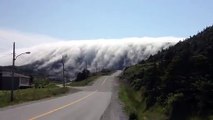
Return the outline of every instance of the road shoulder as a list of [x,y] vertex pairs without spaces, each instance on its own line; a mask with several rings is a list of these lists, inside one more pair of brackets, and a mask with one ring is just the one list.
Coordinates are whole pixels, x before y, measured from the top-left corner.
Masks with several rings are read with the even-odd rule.
[[113,86],[112,93],[111,101],[109,105],[105,111],[101,118],[101,120],[128,120],[128,118],[123,109],[123,106],[120,100],[119,99],[118,95],[119,89],[119,84],[118,79],[115,79],[114,82]]

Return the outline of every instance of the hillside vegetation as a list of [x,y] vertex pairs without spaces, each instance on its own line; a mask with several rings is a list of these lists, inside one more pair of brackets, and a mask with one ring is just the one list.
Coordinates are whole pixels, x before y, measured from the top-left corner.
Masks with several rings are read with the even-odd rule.
[[[124,102],[126,104],[134,102],[125,107],[130,114],[133,119],[156,119],[156,115],[160,113],[162,117],[157,119],[180,120],[208,120],[213,119],[213,26],[208,27],[201,32],[165,50],[160,51],[155,56],[150,56],[148,60],[142,61],[140,63],[125,69],[121,77],[125,82],[124,86],[132,90],[122,89],[119,95]],[[125,96],[131,96],[126,98]]]

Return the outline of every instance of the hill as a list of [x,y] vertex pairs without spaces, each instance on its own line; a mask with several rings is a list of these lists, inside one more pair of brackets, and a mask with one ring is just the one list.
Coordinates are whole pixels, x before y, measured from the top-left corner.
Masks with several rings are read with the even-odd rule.
[[143,106],[143,108],[137,107],[132,112],[140,117],[140,113],[136,112],[140,109],[142,109],[142,114],[148,111],[152,111],[156,108],[161,108],[160,113],[165,116],[163,119],[175,120],[202,119],[204,120],[213,119],[212,114],[213,116],[213,25],[205,29],[197,34],[181,42],[179,42],[174,46],[168,48],[159,52],[155,55],[149,57],[149,59],[141,61],[140,63],[125,69],[121,77],[121,78],[125,80],[132,89],[140,95],[141,99],[137,100],[137,106]]
[[[172,45],[176,44],[182,38],[170,37],[158,37],[154,38],[148,37],[143,37],[139,38],[128,38],[117,40],[113,39],[101,40],[103,39],[97,40],[75,40],[60,42],[56,42],[45,44],[37,45],[27,48],[20,49],[16,49],[17,55],[23,51],[30,51],[31,54],[22,56],[17,59],[15,64],[16,66],[17,72],[23,72],[29,74],[47,75],[53,77],[57,77],[55,78],[61,77],[62,73],[62,57],[64,60],[65,74],[71,79],[76,77],[77,73],[81,72],[82,70],[86,68],[92,72],[100,71],[103,69],[112,69],[110,70],[122,69],[126,66],[137,64],[140,60],[147,59],[151,55],[156,54],[160,50],[165,49]],[[0,66],[10,66],[12,63],[11,54],[0,58]],[[17,42],[17,45],[21,44]],[[3,56],[6,53],[2,53]]]

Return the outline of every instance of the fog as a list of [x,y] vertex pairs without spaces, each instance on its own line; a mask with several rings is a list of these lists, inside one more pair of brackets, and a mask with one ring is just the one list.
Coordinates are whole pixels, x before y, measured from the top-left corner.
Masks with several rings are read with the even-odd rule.
[[[152,38],[148,37],[143,37],[141,38],[135,38],[113,39],[86,40],[61,41],[48,43],[37,45],[30,47],[20,48],[16,50],[16,55],[23,52],[29,51],[32,53],[28,55],[23,55],[16,59],[16,65],[20,66],[28,64],[37,63],[39,64],[34,64],[33,68],[40,69],[45,69],[51,73],[56,73],[60,72],[62,67],[61,62],[62,56],[64,56],[65,65],[65,69],[71,70],[73,74],[74,73],[80,71],[86,67],[91,71],[95,71],[103,69],[103,68],[108,69],[121,69],[124,67],[135,64],[142,60],[147,59],[151,55],[156,54],[160,50],[165,49],[172,45],[176,44],[179,41],[183,38],[167,37]],[[11,54],[1,58],[0,63],[1,66],[6,65],[11,65],[12,61],[12,56]]]

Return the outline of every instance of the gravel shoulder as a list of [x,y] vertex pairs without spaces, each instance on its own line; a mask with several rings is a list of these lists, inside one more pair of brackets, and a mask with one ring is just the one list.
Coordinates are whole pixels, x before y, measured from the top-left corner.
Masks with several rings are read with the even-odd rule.
[[118,95],[119,89],[119,83],[118,79],[115,78],[114,82],[113,83],[112,94],[111,101],[109,105],[102,116],[101,120],[128,120],[128,118],[123,108],[123,106],[120,100],[119,99]]

